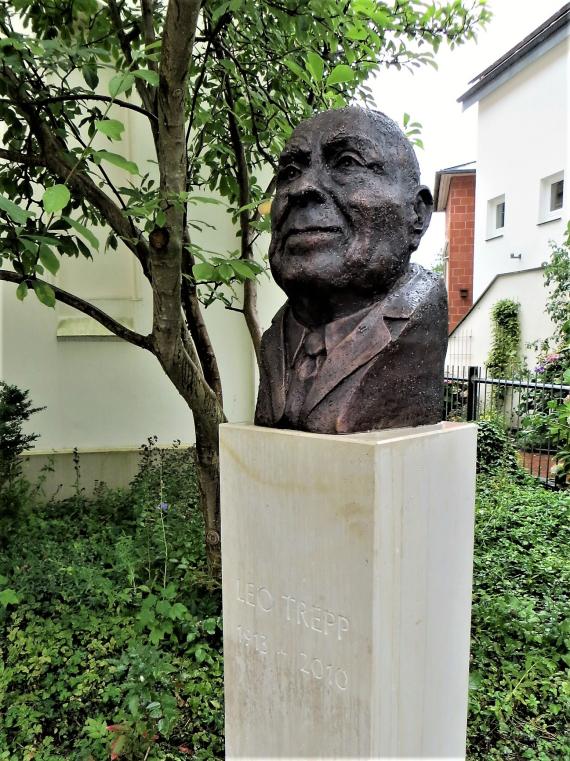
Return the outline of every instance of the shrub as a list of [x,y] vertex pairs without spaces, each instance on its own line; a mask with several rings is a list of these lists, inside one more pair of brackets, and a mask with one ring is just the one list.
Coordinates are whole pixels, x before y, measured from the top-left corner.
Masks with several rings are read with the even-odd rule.
[[34,408],[28,397],[29,391],[23,391],[16,386],[0,381],[0,547],[2,543],[2,539],[10,529],[17,512],[22,509],[29,497],[29,486],[21,475],[21,456],[24,450],[30,446],[38,438],[37,434],[23,432],[23,428],[32,415],[45,408]]
[[504,428],[503,424],[497,419],[491,418],[489,419],[482,419],[477,422],[478,433],[477,438],[477,470],[484,473],[499,468],[504,468],[513,472],[518,469],[515,449]]

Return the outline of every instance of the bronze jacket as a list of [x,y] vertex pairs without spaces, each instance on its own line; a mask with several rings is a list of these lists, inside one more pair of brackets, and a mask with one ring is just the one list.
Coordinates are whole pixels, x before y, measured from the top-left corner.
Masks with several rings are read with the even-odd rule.
[[[327,347],[327,354],[306,395],[296,428],[310,432],[327,433],[344,433],[436,423],[442,419],[443,405],[443,372],[447,343],[447,298],[445,286],[441,277],[412,263],[385,298],[361,313],[362,317],[346,336],[337,330],[337,344]],[[283,418],[293,368],[287,360],[286,336],[290,307],[288,302],[278,312],[262,338],[261,351],[260,384],[255,419],[257,425],[273,427],[292,427]]]

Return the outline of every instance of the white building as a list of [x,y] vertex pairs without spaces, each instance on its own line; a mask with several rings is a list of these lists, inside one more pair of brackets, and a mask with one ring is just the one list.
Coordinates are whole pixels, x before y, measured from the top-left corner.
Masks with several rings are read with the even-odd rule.
[[[478,127],[473,290],[474,306],[452,334],[448,359],[453,364],[453,353],[461,343],[463,356],[471,335],[470,364],[484,364],[490,347],[490,307],[501,298],[513,298],[521,303],[523,344],[552,335],[552,325],[544,311],[547,295],[544,289],[542,265],[550,256],[550,240],[561,244],[569,215],[569,194],[565,185],[570,144],[569,106],[570,32],[570,3],[566,5],[474,79],[470,88],[459,99],[465,108],[478,104]],[[534,354],[526,350],[529,361],[533,362]]]

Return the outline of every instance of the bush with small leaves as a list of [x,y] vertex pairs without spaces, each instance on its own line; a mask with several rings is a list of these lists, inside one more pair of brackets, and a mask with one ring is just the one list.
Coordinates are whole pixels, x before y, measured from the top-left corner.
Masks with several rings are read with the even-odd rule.
[[477,471],[482,472],[488,472],[498,468],[503,468],[515,472],[518,468],[515,448],[508,437],[501,421],[497,419],[482,419],[477,422],[478,433],[477,438]]

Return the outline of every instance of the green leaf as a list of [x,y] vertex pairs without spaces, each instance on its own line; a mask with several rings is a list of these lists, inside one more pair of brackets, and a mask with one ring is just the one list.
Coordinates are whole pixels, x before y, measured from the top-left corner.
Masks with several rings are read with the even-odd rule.
[[319,54],[313,51],[307,52],[306,66],[312,77],[316,82],[320,82],[323,78],[324,66],[325,65],[324,61]]
[[23,244],[26,245],[26,241],[31,242],[33,241],[36,245],[37,244],[43,243],[51,246],[59,244],[59,239],[54,236],[47,235],[43,235],[32,233],[27,233],[20,236],[20,239]]
[[347,82],[352,82],[355,78],[355,73],[348,65],[340,64],[335,66],[326,81],[327,86]]
[[34,291],[39,301],[43,304],[54,309],[56,300],[55,298],[55,294],[51,286],[43,282],[33,281],[33,287]]
[[108,85],[108,90],[111,97],[116,98],[121,93],[130,89],[133,85],[135,80],[134,75],[130,72],[123,72],[113,76]]
[[16,294],[17,298],[22,302],[27,295],[28,291],[28,287],[25,282],[21,282],[18,286],[16,290]]
[[92,90],[96,89],[99,83],[96,65],[92,64],[85,64],[82,68],[82,73],[86,83]]
[[125,128],[122,122],[114,119],[106,119],[104,120],[95,122],[95,126],[97,130],[113,140],[119,140],[122,138],[122,134]]
[[13,589],[8,588],[0,591],[0,606],[4,607],[4,608],[11,604],[16,605],[20,602],[19,598]]
[[24,224],[29,217],[35,216],[32,212],[26,211],[8,199],[1,195],[0,196],[0,210],[5,211],[12,220],[18,224]]
[[254,269],[250,267],[248,263],[240,260],[233,260],[229,263],[238,276],[242,279],[255,279],[256,275]]
[[284,61],[285,66],[294,74],[302,80],[308,83],[310,80],[305,71],[293,60],[289,58]]
[[131,174],[136,175],[140,174],[138,167],[136,163],[128,160],[118,154],[117,154],[103,150],[98,150],[91,153],[98,164],[101,160],[105,160],[118,167],[125,170]]
[[74,229],[81,235],[97,250],[99,249],[99,241],[93,232],[86,227],[70,217],[66,216],[62,218],[70,224],[73,229]]
[[45,211],[50,214],[58,212],[65,208],[69,202],[71,197],[69,189],[64,184],[58,184],[46,189],[43,195],[42,202]]
[[217,269],[219,276],[224,282],[228,282],[234,275],[233,269],[227,262],[222,264],[218,265]]
[[55,275],[60,267],[60,263],[57,257],[54,253],[49,247],[42,243],[39,248],[39,258],[44,267],[53,275]]
[[140,69],[133,72],[134,76],[142,79],[152,86],[156,87],[159,83],[159,74],[153,70]]
[[216,279],[215,274],[215,268],[211,264],[207,263],[199,263],[192,266],[192,272],[195,280],[200,281],[210,281]]

